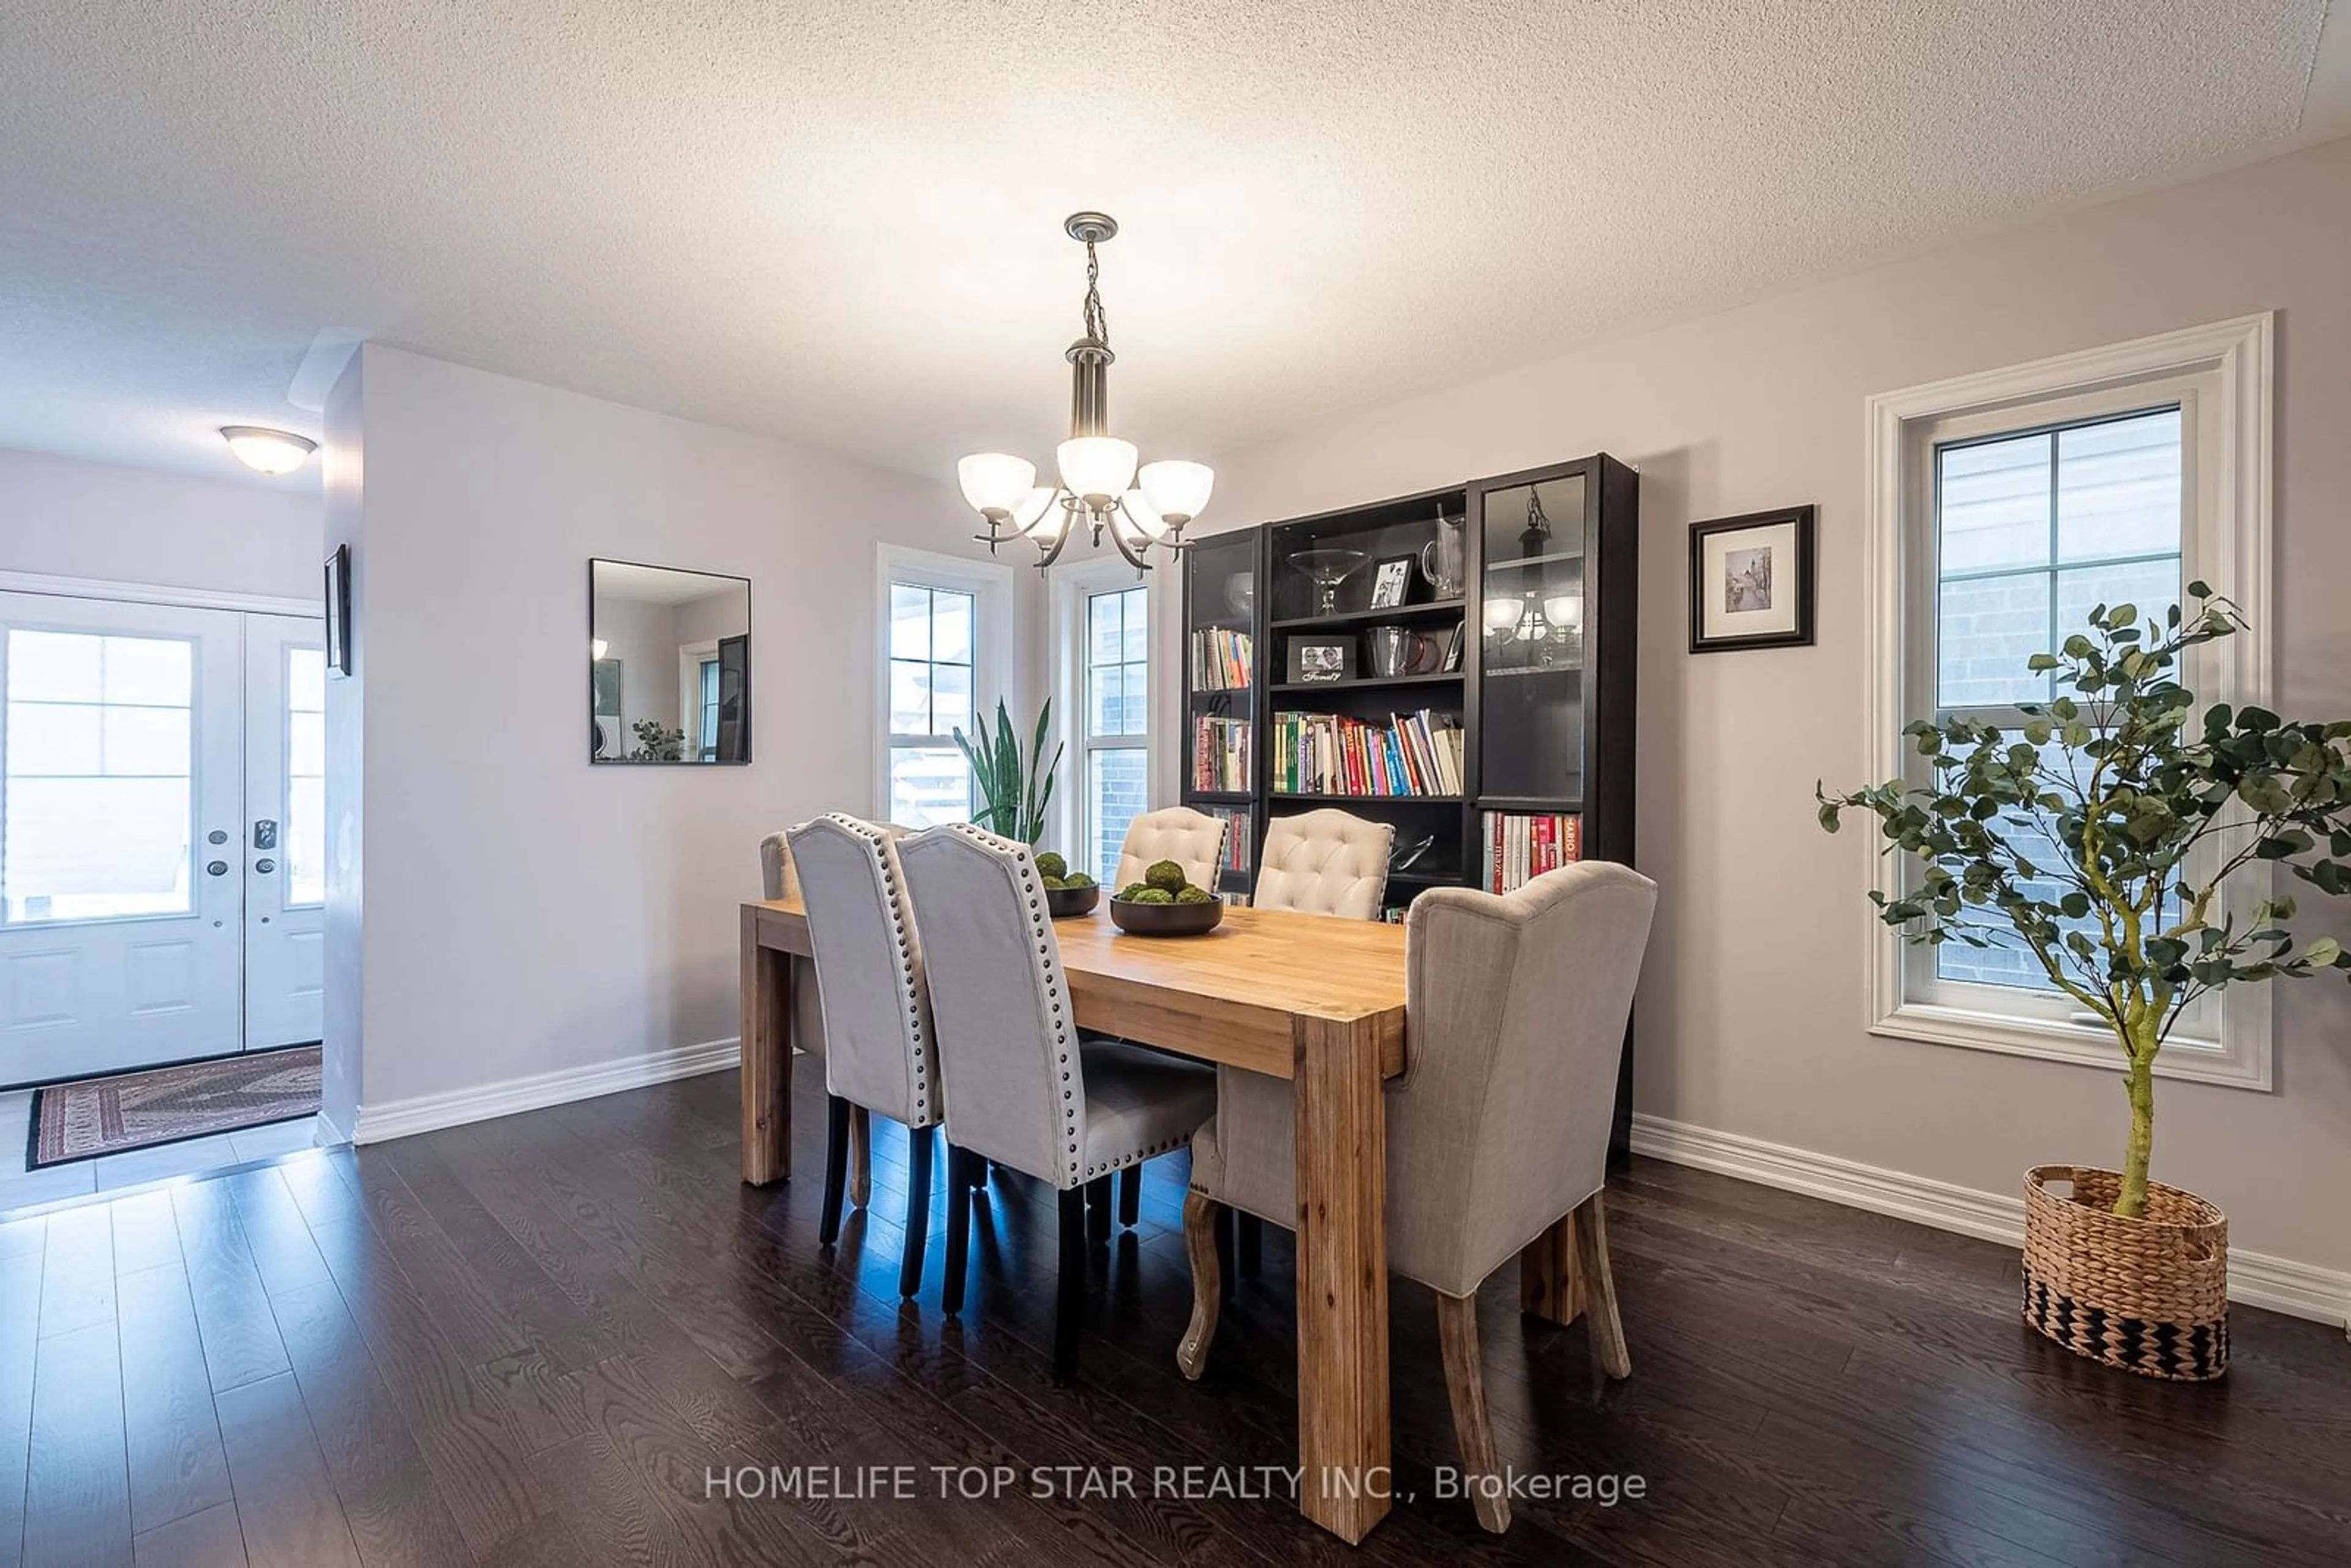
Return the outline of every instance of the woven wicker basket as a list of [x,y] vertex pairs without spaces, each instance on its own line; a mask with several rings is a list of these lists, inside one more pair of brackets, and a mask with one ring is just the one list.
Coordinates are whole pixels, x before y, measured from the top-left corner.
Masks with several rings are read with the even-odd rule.
[[2092,1167],[2046,1165],[2026,1173],[2027,1218],[2023,1264],[2023,1317],[2036,1330],[2085,1357],[2144,1375],[2184,1381],[2210,1380],[2224,1375],[2229,1361],[2226,1216],[2206,1200],[2177,1188],[2150,1182],[2145,1218],[2124,1219],[2110,1211],[2121,1186],[2118,1173]]

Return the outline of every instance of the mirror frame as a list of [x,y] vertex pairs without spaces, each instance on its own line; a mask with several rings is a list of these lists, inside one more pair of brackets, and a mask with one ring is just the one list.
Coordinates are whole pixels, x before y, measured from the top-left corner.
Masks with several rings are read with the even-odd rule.
[[[588,558],[588,583],[590,719],[590,744],[588,760],[591,766],[658,767],[748,767],[756,755],[757,727],[753,718],[754,666],[752,637],[752,581],[747,576],[601,557]],[[746,609],[745,655],[743,691],[747,731],[742,758],[705,761],[682,758],[673,760],[631,761],[624,757],[597,757],[594,748],[594,668],[593,645],[597,637],[596,614],[596,569],[600,563],[703,577],[743,585]]]

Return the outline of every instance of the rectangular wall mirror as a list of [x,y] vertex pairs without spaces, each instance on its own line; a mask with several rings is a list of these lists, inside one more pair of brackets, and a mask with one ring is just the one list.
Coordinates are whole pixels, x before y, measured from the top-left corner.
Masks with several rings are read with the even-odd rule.
[[590,560],[590,761],[598,763],[747,763],[751,757],[750,582],[745,578],[596,559]]

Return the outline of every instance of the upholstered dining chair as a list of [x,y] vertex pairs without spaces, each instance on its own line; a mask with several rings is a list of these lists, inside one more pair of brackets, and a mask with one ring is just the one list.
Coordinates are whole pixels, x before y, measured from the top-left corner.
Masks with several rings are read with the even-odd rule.
[[1113,893],[1141,880],[1151,863],[1170,859],[1182,865],[1190,883],[1214,890],[1222,859],[1226,824],[1221,818],[1186,807],[1177,806],[1140,813],[1129,821],[1111,889]]
[[[1571,1214],[1594,1358],[1612,1379],[1630,1375],[1607,1255],[1601,1194],[1624,1035],[1656,903],[1656,884],[1625,866],[1592,862],[1545,873],[1505,896],[1462,889],[1433,889],[1419,895],[1407,916],[1406,1071],[1386,1089],[1386,1233],[1390,1269],[1437,1291],[1447,1378],[1466,1474],[1497,1474],[1478,1350],[1475,1294],[1487,1276]],[[1221,1294],[1213,1230],[1217,1207],[1228,1205],[1281,1225],[1296,1218],[1290,1084],[1245,1073],[1227,1084],[1215,1118],[1196,1135],[1185,1222],[1195,1286],[1194,1313],[1176,1356],[1185,1376],[1200,1376],[1216,1328]],[[1489,1531],[1508,1528],[1508,1500],[1477,1490],[1477,1513]]]
[[[821,1005],[814,960],[797,955],[790,956],[793,1046],[820,1058],[826,1053]],[[799,888],[786,831],[765,835],[759,846],[764,899],[799,898]],[[870,1116],[864,1106],[852,1105],[848,1148],[847,1193],[851,1206],[862,1208],[870,1202]],[[893,839],[903,836],[908,830],[893,822],[872,824]]]
[[1394,825],[1368,821],[1335,808],[1323,808],[1295,815],[1273,817],[1268,823],[1253,898],[1254,906],[1363,919],[1379,918],[1395,836]]
[[924,960],[933,998],[948,1115],[948,1233],[944,1310],[959,1312],[965,1293],[970,1213],[982,1161],[1022,1172],[1059,1191],[1059,1259],[1053,1375],[1063,1384],[1075,1380],[1085,1286],[1089,1187],[1102,1201],[1112,1175],[1184,1145],[1214,1111],[1216,1078],[1206,1066],[1119,1041],[1082,1035],[1076,1026],[1055,936],[1029,848],[965,823],[914,833],[899,846],[917,921],[925,935]]
[[[1111,891],[1114,893],[1142,880],[1149,866],[1162,860],[1172,860],[1183,866],[1187,881],[1212,891],[1217,888],[1223,861],[1227,825],[1225,819],[1186,807],[1177,806],[1140,813],[1131,819],[1123,839]],[[1140,1221],[1141,1170],[1139,1165],[1122,1173],[1118,1190],[1119,1222],[1131,1228]],[[1097,1240],[1108,1235],[1109,1208],[1105,1204],[1097,1211]]]
[[885,829],[837,812],[791,829],[788,840],[806,914],[825,1021],[828,1135],[820,1240],[830,1247],[838,1238],[853,1107],[900,1122],[909,1130],[908,1188],[901,1279],[902,1296],[919,1291],[927,1235],[936,1128],[944,1113],[921,943],[912,916],[893,835]]

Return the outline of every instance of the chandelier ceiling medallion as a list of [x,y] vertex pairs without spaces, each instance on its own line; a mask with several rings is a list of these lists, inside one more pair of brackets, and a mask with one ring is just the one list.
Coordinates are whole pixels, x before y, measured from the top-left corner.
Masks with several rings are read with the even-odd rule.
[[1099,287],[1098,246],[1116,235],[1117,224],[1106,214],[1085,211],[1068,217],[1063,228],[1087,250],[1087,287],[1083,304],[1083,335],[1066,350],[1072,370],[1070,435],[1056,450],[1059,484],[1040,486],[1035,465],[1014,455],[989,453],[963,456],[956,470],[963,496],[987,524],[983,538],[991,548],[1024,537],[1038,545],[1040,570],[1051,566],[1079,526],[1088,527],[1097,546],[1106,532],[1123,558],[1139,570],[1149,570],[1148,552],[1155,544],[1173,551],[1185,548],[1181,530],[1205,507],[1213,485],[1213,470],[1194,461],[1163,460],[1139,465],[1136,444],[1109,434],[1107,372],[1113,359]]

